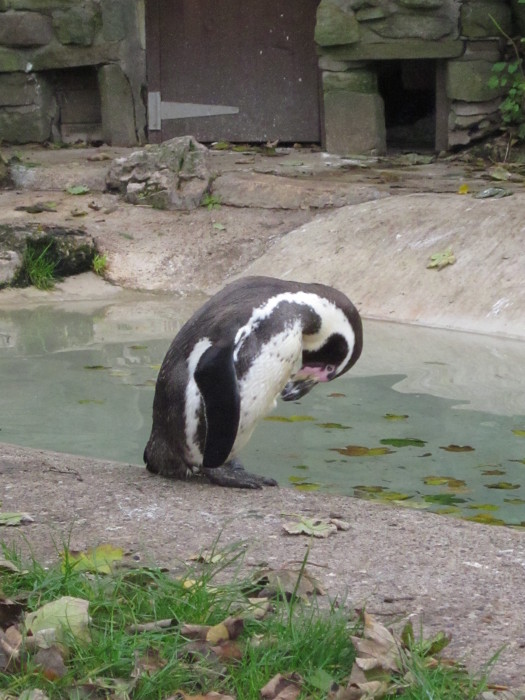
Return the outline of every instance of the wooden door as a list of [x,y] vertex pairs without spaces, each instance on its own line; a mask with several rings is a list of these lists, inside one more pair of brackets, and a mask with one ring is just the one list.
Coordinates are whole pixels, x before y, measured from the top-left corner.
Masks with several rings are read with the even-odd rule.
[[204,142],[220,140],[261,142],[278,139],[282,142],[318,142],[320,137],[319,94],[317,59],[313,37],[318,0],[147,0],[148,107],[150,140],[156,142],[189,133]]

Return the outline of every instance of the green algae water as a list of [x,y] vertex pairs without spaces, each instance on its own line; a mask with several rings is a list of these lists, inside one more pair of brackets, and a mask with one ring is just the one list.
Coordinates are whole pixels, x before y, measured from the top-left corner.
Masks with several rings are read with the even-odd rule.
[[[297,403],[279,402],[273,414],[261,423],[241,457],[247,469],[275,477],[281,484],[306,492],[314,490],[360,497],[469,518],[484,523],[525,525],[525,342],[377,322],[365,322],[365,343],[362,358],[347,375],[331,383],[319,386]],[[134,296],[115,304],[35,306],[31,308],[0,310],[0,441],[141,465],[143,450],[149,435],[155,379],[165,353],[178,328],[203,299],[169,299]]]

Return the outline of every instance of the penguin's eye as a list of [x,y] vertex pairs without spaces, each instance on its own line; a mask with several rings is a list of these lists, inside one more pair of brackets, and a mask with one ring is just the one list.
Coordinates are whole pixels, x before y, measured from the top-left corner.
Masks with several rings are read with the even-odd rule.
[[333,365],[329,364],[331,365],[326,365],[325,369],[328,374],[331,374],[333,371],[334,373],[336,369],[335,365]]

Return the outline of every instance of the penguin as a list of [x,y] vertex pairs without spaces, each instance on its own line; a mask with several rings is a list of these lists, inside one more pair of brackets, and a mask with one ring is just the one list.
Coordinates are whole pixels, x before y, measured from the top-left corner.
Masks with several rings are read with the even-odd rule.
[[252,434],[258,422],[273,409],[279,396],[286,402],[304,397],[317,383],[331,381],[347,372],[358,360],[362,351],[363,335],[360,315],[350,300],[341,292],[329,286],[316,283],[302,283],[258,276],[242,278],[228,285],[206,302],[183,326],[170,345],[160,369],[155,389],[151,435],[144,451],[144,461],[149,472],[182,480],[199,473],[214,485],[241,488],[258,488],[277,485],[276,480],[247,472],[237,456]]

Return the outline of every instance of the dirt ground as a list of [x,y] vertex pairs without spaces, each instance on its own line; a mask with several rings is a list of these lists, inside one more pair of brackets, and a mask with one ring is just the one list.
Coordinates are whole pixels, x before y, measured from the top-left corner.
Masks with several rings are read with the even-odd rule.
[[[211,157],[218,174],[213,188],[221,207],[184,213],[129,206],[103,190],[108,160],[99,160],[101,149],[50,150],[18,148],[17,189],[0,192],[0,221],[76,222],[92,234],[109,261],[107,279],[119,287],[180,294],[212,291],[232,277],[247,271],[336,283],[355,300],[364,316],[525,338],[525,252],[523,247],[525,190],[518,174],[502,181],[489,165],[459,160],[415,163],[406,158],[387,161],[345,159],[305,150],[289,150],[271,158],[252,153],[216,152]],[[171,568],[220,535],[223,544],[246,540],[248,568],[264,560],[274,566],[303,558],[307,540],[285,536],[280,524],[292,514],[339,514],[351,523],[351,529],[313,544],[310,560],[330,595],[347,595],[350,606],[366,605],[369,611],[389,620],[409,616],[427,632],[445,630],[454,637],[449,651],[476,669],[503,647],[491,679],[518,689],[515,697],[525,697],[525,536],[523,531],[481,525],[344,498],[299,493],[283,488],[251,493],[226,491],[198,483],[173,483],[149,476],[141,469],[2,444],[0,448],[0,497],[3,510],[29,512],[35,523],[2,531],[2,539],[33,551],[39,559],[54,560],[63,541],[79,548],[109,541]],[[0,291],[0,306],[79,302],[119,294],[118,287],[105,285],[89,274],[60,286],[52,293],[18,290]],[[425,268],[430,255],[451,247],[458,261],[439,272]],[[19,205],[55,201],[57,212],[34,215],[14,209]],[[514,193],[501,199],[475,199],[472,195],[494,185]],[[64,187],[78,184],[90,186],[90,193],[82,197],[65,194]],[[103,148],[110,158],[122,154],[122,149]]]

